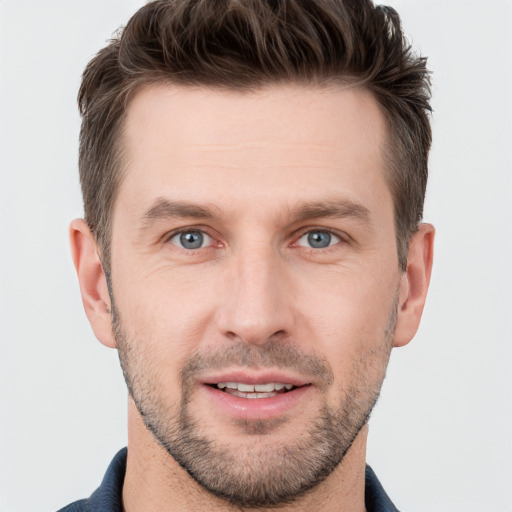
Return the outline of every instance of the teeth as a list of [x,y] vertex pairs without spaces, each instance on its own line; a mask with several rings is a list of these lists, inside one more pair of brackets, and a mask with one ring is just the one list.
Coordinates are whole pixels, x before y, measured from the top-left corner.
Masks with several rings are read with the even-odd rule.
[[275,387],[275,384],[273,383],[270,383],[266,384],[258,384],[254,386],[255,391],[260,392],[270,392],[274,391]]
[[255,385],[242,383],[230,382],[222,382],[217,384],[218,389],[223,389],[227,388],[229,389],[236,390],[242,393],[254,393],[254,396],[251,396],[251,398],[258,398],[258,393],[262,393],[264,394],[271,393],[275,391],[279,391],[283,389],[290,390],[294,387],[292,384],[276,383],[271,383],[257,384]]
[[255,398],[269,398],[276,395],[276,393],[253,393],[252,394],[248,394],[247,393],[246,398],[254,399]]
[[278,394],[274,392],[266,393],[247,393],[241,392],[237,390],[229,390],[228,393],[238,397],[250,399],[269,398],[277,395]]

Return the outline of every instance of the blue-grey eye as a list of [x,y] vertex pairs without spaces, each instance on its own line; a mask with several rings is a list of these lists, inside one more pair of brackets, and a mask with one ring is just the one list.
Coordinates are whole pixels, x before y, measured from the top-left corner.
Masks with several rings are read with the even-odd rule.
[[338,243],[342,240],[339,237],[331,232],[323,230],[314,230],[304,234],[298,241],[298,245],[312,248],[316,249],[320,249],[325,248]]
[[189,250],[193,250],[201,248],[211,243],[211,238],[205,233],[201,231],[197,230],[191,230],[178,233],[170,239],[171,243],[179,247]]

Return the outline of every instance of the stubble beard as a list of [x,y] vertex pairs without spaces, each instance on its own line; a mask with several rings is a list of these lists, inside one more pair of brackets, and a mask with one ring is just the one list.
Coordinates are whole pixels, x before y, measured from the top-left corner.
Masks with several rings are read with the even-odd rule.
[[245,443],[236,442],[236,447],[220,442],[205,432],[191,411],[194,377],[201,370],[235,366],[259,369],[272,366],[294,369],[314,376],[325,390],[333,383],[333,374],[326,360],[300,352],[295,345],[271,340],[261,347],[253,348],[242,342],[230,346],[229,350],[192,356],[181,371],[181,400],[177,408],[167,402],[160,393],[153,369],[144,355],[135,350],[138,345],[124,336],[118,313],[112,301],[113,327],[122,368],[129,392],[146,426],[156,440],[179,465],[199,484],[210,493],[238,507],[275,508],[291,503],[302,497],[321,483],[339,466],[358,434],[367,422],[379,395],[391,349],[396,322],[396,300],[388,324],[380,341],[353,364],[350,386],[343,390],[338,408],[331,407],[324,401],[319,414],[303,434],[288,442],[273,442],[270,438],[275,431],[286,428],[286,421],[277,420],[237,422],[242,435],[247,437]]

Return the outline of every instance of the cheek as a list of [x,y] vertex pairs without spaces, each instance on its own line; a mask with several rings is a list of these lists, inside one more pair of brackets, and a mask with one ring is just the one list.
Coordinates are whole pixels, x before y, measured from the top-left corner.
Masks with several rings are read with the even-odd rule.
[[204,338],[214,311],[214,287],[206,287],[201,284],[205,281],[201,276],[187,276],[186,272],[174,272],[167,270],[154,271],[150,275],[137,272],[132,265],[131,272],[117,273],[126,277],[122,280],[114,280],[114,294],[116,305],[119,311],[125,336],[146,353],[154,353],[159,355],[152,364],[157,366],[174,367],[177,373],[185,361],[199,344],[200,340]]
[[349,375],[358,361],[384,360],[388,357],[393,317],[399,277],[391,276],[384,280],[378,273],[368,273],[358,275],[347,273],[334,274],[323,280],[317,280],[314,287],[303,285],[303,290],[297,295],[309,297],[300,308],[303,313],[304,327],[312,340],[311,349],[323,354],[328,360],[335,372],[339,374],[341,379]]
[[297,295],[308,298],[301,308],[311,323],[317,323],[319,328],[324,329],[329,338],[346,337],[351,334],[363,339],[372,338],[372,333],[382,335],[383,329],[387,327],[390,315],[398,290],[398,277],[386,280],[377,278],[373,275],[363,273],[358,275],[342,272],[328,276],[323,280],[316,280],[313,287],[307,283],[303,284],[303,290]]

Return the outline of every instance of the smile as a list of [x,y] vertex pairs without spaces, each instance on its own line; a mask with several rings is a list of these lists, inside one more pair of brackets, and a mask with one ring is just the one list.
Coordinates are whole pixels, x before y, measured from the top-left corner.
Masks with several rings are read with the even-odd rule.
[[220,382],[215,386],[219,389],[234,396],[242,398],[255,399],[270,398],[276,396],[276,395],[285,393],[294,389],[296,387],[292,384],[286,383],[275,383],[273,382],[257,384],[251,384],[236,382]]
[[199,389],[204,393],[205,401],[204,406],[211,410],[213,414],[220,413],[231,419],[249,421],[255,420],[260,421],[278,418],[291,414],[294,409],[299,415],[305,410],[313,397],[316,387],[309,379],[288,372],[276,370],[260,371],[255,372],[245,369],[233,369],[201,376]]

